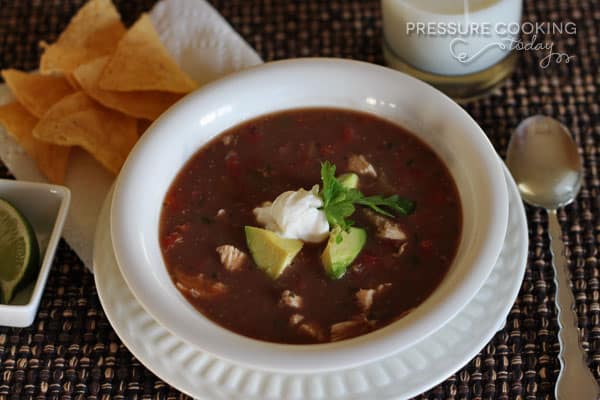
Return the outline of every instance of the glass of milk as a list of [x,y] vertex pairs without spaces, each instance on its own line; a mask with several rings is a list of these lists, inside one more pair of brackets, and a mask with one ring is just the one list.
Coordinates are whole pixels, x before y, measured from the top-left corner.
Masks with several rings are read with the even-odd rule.
[[515,54],[512,50],[519,38],[522,4],[522,0],[382,0],[383,29],[384,33],[384,57],[389,66],[408,73],[432,84],[456,99],[464,101],[481,96],[493,88],[511,73],[516,61]]

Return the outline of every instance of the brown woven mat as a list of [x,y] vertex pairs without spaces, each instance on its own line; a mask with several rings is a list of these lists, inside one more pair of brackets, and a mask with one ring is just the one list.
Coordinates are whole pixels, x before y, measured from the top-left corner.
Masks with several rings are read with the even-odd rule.
[[[574,134],[585,160],[586,174],[585,185],[577,202],[560,213],[572,269],[579,322],[594,374],[600,377],[600,298],[598,254],[600,239],[600,180],[599,169],[600,115],[599,74],[600,60],[600,2],[579,0],[527,0],[523,17],[530,21],[574,21],[577,25],[576,37],[556,36],[551,38],[559,49],[576,56],[569,64],[553,64],[545,70],[539,67],[540,53],[526,52],[520,57],[519,67],[510,80],[490,96],[466,107],[488,134],[500,154],[504,155],[510,132],[521,119],[538,112],[558,117]],[[60,245],[36,321],[27,329],[0,328],[0,398],[116,398],[177,398],[184,397],[151,374],[129,353],[111,328],[99,303],[92,277],[66,244]],[[528,214],[531,242],[528,268],[519,296],[507,319],[507,324],[481,352],[461,370],[419,398],[426,399],[551,399],[558,368],[556,326],[545,213],[529,207]],[[244,38],[267,60],[303,56],[329,56],[351,58],[381,63],[381,18],[379,0],[288,0],[211,0],[215,6]],[[0,68],[36,69],[39,53],[38,40],[54,40],[83,0],[0,0]],[[152,6],[152,0],[123,1],[116,1],[126,22],[131,23],[139,14]],[[0,178],[11,174],[0,163]]]

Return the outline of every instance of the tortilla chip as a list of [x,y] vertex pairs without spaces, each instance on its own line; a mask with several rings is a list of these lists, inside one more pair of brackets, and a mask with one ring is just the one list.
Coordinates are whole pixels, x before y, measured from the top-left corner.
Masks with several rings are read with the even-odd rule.
[[103,57],[80,66],[74,72],[74,76],[84,92],[106,107],[116,110],[128,115],[138,118],[153,120],[159,116],[169,107],[183,96],[182,94],[154,91],[119,92],[103,90],[98,87],[98,81],[104,68],[108,61],[108,57]]
[[75,77],[73,72],[68,73],[64,74],[64,77],[69,84],[73,89],[73,91],[81,91],[81,87],[77,81]]
[[148,16],[144,13],[138,20],[127,32],[118,44],[115,52],[110,58],[99,81],[100,88],[105,90],[120,91],[146,91],[153,90],[177,93],[188,93],[197,87],[196,83],[183,72],[171,57],[163,45]]
[[63,145],[76,145],[82,147],[111,172],[117,175],[121,167],[138,138],[135,119],[104,107],[95,102],[83,92],[77,92],[67,96],[53,106],[38,123],[33,130],[33,134],[36,138],[56,144]]
[[16,98],[30,113],[39,118],[41,118],[50,107],[66,95],[75,92],[63,77],[55,76],[48,76],[23,72],[13,69],[1,70],[2,76]]
[[117,44],[126,31],[122,23],[118,12],[110,0],[90,0],[77,12],[55,43],[51,45],[41,44],[45,49],[40,61],[40,71],[45,74],[52,73],[69,73],[79,65],[101,56],[107,55],[113,52]]
[[69,157],[70,147],[51,144],[38,140],[32,136],[32,131],[39,120],[26,110],[18,101],[0,106],[0,121],[5,127],[7,131],[19,144],[34,161],[42,174],[46,176],[50,182],[60,184],[64,182]]

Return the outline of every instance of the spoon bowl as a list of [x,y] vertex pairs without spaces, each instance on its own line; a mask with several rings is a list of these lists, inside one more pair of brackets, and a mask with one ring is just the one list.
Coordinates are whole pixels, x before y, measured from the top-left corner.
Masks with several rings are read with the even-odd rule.
[[517,183],[523,199],[529,204],[549,209],[555,209],[566,205],[573,201],[581,187],[582,179],[582,166],[577,147],[573,141],[566,127],[556,120],[550,117],[538,115],[526,119],[518,125],[509,144],[507,156],[507,163]]

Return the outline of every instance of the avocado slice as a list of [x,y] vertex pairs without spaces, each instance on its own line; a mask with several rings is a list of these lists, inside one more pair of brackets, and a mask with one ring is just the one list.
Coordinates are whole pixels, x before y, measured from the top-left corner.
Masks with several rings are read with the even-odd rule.
[[245,226],[246,241],[249,249],[254,261],[260,269],[266,272],[272,279],[277,279],[281,274],[291,263],[303,246],[303,242],[299,240],[283,238],[272,231],[250,226]]
[[347,189],[355,189],[358,187],[358,183],[359,179],[358,175],[354,173],[345,173],[336,178],[340,184]]
[[365,244],[367,235],[365,230],[360,228],[352,227],[345,231],[336,226],[331,232],[327,245],[321,256],[321,260],[327,274],[330,278],[337,279],[341,277],[345,274],[347,267],[351,264],[361,251]]

